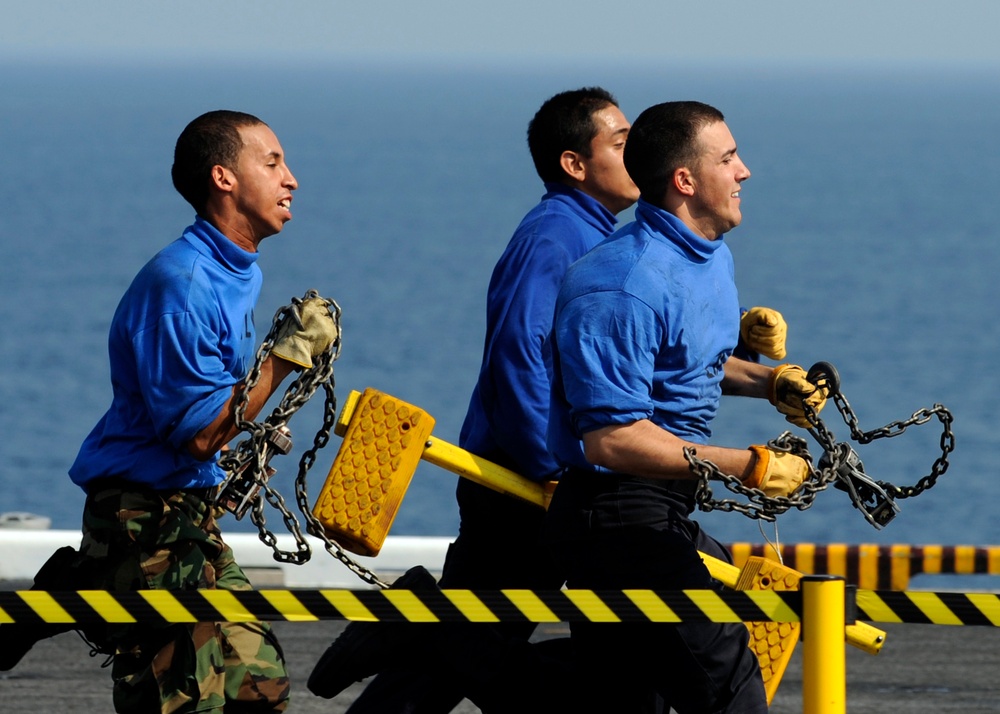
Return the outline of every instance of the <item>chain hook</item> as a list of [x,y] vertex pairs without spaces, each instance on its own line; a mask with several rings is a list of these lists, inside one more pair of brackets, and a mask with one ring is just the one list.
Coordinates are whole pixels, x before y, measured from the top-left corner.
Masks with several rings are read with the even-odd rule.
[[[914,496],[935,485],[937,478],[948,469],[948,456],[954,449],[954,436],[951,429],[953,418],[950,412],[940,404],[915,412],[910,418],[867,432],[860,430],[858,419],[840,390],[840,375],[830,362],[816,362],[807,373],[807,380],[827,391],[827,399],[833,401],[851,432],[851,438],[863,445],[878,439],[898,436],[910,426],[925,424],[935,415],[942,424],[941,455],[932,466],[931,472],[912,487],[899,487],[887,482],[877,482],[867,475],[860,457],[848,442],[839,442],[812,407],[804,405],[805,416],[810,425],[808,431],[824,450],[816,469],[803,439],[786,432],[768,443],[769,448],[789,451],[806,460],[810,468],[810,475],[794,493],[786,497],[768,497],[761,490],[745,487],[737,477],[723,473],[715,464],[697,458],[694,448],[685,448],[684,453],[692,471],[699,479],[695,497],[700,510],[738,511],[751,518],[771,521],[792,507],[802,511],[811,506],[816,494],[834,484],[849,495],[853,504],[871,525],[879,530],[893,520],[900,510],[894,499]],[[745,497],[748,502],[744,503],[731,499],[713,499],[709,479],[721,480],[728,490]]]

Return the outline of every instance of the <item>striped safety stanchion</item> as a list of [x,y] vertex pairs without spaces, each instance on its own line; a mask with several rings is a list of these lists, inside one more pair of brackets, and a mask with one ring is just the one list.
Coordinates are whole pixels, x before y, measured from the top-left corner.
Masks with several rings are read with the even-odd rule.
[[[777,548],[783,564],[804,574],[827,574],[842,576],[848,584],[871,590],[907,590],[912,577],[918,575],[1000,575],[1000,546],[942,545],[813,544],[812,543],[783,544]],[[728,545],[737,566],[741,567],[752,556],[774,558],[775,549],[770,545],[740,542]]]

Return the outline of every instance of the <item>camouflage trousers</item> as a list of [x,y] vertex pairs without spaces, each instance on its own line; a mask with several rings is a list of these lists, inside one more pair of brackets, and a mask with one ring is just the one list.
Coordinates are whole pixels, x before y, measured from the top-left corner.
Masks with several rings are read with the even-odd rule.
[[[241,623],[208,622],[192,624],[109,625],[108,638],[116,653],[112,669],[114,707],[119,714],[164,714],[282,712],[288,706],[289,684],[283,654],[267,623],[255,622]],[[252,587],[220,535],[215,512],[204,491],[163,492],[118,482],[91,488],[84,509],[81,554],[98,560],[98,587],[110,590],[162,589],[177,590],[207,589],[248,590]]]

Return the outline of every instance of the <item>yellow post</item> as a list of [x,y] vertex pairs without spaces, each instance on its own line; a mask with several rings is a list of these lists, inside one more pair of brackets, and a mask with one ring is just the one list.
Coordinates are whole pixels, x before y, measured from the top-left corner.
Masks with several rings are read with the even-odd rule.
[[811,575],[803,577],[801,581],[803,602],[802,625],[803,657],[803,714],[844,714],[846,710],[846,682],[845,623],[846,617],[845,580],[837,576]]

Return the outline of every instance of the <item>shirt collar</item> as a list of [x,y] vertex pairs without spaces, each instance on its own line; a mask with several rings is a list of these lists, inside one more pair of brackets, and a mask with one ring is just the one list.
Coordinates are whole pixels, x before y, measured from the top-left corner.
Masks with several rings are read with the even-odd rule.
[[636,220],[649,226],[652,230],[666,238],[670,242],[695,259],[708,260],[721,248],[724,243],[723,236],[711,241],[704,238],[693,232],[680,218],[669,212],[640,199],[637,204],[635,215]]
[[606,235],[610,235],[617,222],[616,216],[597,200],[580,190],[558,182],[545,182],[546,193],[542,200],[553,199],[560,200],[569,206],[585,220]]
[[256,263],[260,253],[246,251],[235,243],[204,218],[197,216],[195,222],[185,230],[185,235],[202,250],[209,254],[224,266],[237,273],[245,272]]

